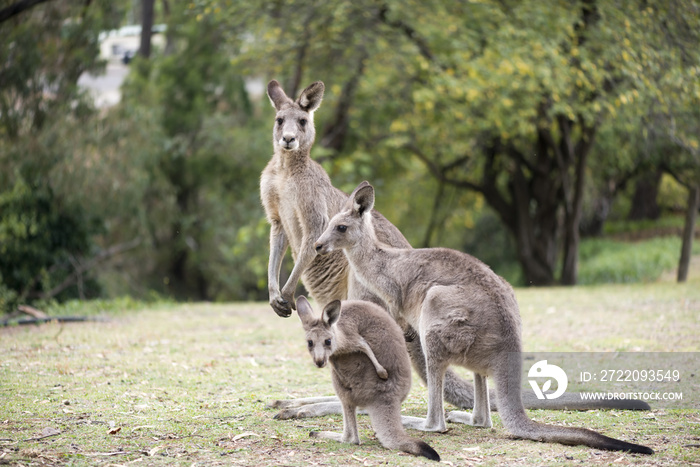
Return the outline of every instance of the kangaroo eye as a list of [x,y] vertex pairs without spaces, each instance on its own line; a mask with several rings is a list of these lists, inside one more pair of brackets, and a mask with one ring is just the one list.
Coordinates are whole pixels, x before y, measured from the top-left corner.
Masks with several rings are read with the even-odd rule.
[[338,225],[337,228],[338,231],[342,233],[345,233],[347,230],[347,226],[343,225]]
[[307,120],[305,119],[301,119],[300,118],[299,123],[301,127],[305,127],[307,123]]
[[307,343],[309,348],[313,348],[314,344],[315,343],[311,340],[307,340],[309,341]]
[[331,343],[331,339],[327,339],[324,341],[324,345],[327,347],[330,347]]
[[277,118],[276,121],[278,125],[282,125],[284,121],[284,119],[282,118]]

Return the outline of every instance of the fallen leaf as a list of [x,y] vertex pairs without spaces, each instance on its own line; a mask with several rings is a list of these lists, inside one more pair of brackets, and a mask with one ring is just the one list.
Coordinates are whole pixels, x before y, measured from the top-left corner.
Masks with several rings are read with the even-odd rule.
[[113,428],[108,431],[108,434],[113,435],[114,435],[120,432],[121,431],[121,427],[115,427],[117,428]]
[[55,429],[51,427],[46,427],[42,430],[41,435],[43,437],[47,437],[56,435],[60,434],[60,431]]
[[236,441],[243,438],[253,436],[259,436],[257,437],[261,436],[253,432],[244,432],[233,437],[231,440],[235,442]]
[[163,448],[163,446],[157,446],[152,449],[149,451],[145,453],[150,457],[154,456],[155,454]]

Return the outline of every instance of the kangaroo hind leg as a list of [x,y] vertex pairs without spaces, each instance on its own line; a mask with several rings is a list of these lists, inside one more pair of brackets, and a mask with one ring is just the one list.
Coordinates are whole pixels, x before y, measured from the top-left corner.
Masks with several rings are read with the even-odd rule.
[[468,424],[474,426],[488,428],[492,427],[488,386],[486,377],[474,372],[474,408],[471,414],[466,412],[458,411],[453,411],[447,414],[447,422]]
[[339,442],[350,443],[360,445],[359,433],[357,425],[356,411],[357,407],[348,401],[341,401],[343,414],[343,432],[342,434],[334,432],[324,431],[313,431],[309,433],[310,437],[330,439]]
[[[426,430],[435,431],[446,431],[443,403],[445,374],[450,363],[467,364],[466,360],[476,336],[476,331],[468,305],[469,301],[461,286],[434,286],[427,293],[422,305],[419,330],[426,361],[429,402]],[[487,391],[484,380],[475,378],[475,382],[484,386],[475,390],[474,405],[488,403]],[[475,400],[478,391],[481,401]]]

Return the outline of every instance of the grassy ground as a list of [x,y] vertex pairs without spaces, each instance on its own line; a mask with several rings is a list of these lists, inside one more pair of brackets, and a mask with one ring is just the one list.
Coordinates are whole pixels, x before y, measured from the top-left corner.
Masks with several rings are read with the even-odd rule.
[[[300,324],[295,316],[286,320],[276,317],[267,304],[238,303],[234,304],[165,305],[146,310],[111,312],[107,321],[0,329],[0,464],[21,465],[373,465],[422,465],[430,462],[382,448],[375,439],[367,418],[360,417],[362,446],[347,445],[308,438],[311,429],[342,430],[341,416],[289,421],[274,421],[275,410],[265,408],[271,399],[332,394],[329,371],[316,369],[307,354]],[[700,330],[700,276],[696,268],[689,284],[679,285],[667,280],[651,284],[517,290],[523,321],[526,351],[698,351]],[[649,412],[594,411],[582,412],[530,411],[530,416],[541,422],[589,427],[609,435],[648,445],[657,452],[649,457],[511,439],[495,414],[493,429],[478,429],[452,424],[447,434],[411,433],[433,445],[448,465],[628,465],[700,465],[700,415],[696,410],[656,410]],[[424,416],[427,392],[417,379],[403,409],[408,414]]]

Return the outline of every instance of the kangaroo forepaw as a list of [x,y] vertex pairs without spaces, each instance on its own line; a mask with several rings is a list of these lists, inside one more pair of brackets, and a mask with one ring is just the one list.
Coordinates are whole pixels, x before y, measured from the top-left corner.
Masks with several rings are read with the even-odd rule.
[[278,316],[283,317],[290,317],[292,313],[293,305],[287,300],[281,297],[277,297],[270,300],[270,304],[273,309]]
[[385,368],[379,367],[381,368],[377,369],[377,374],[381,379],[386,380],[388,379],[388,373]]

